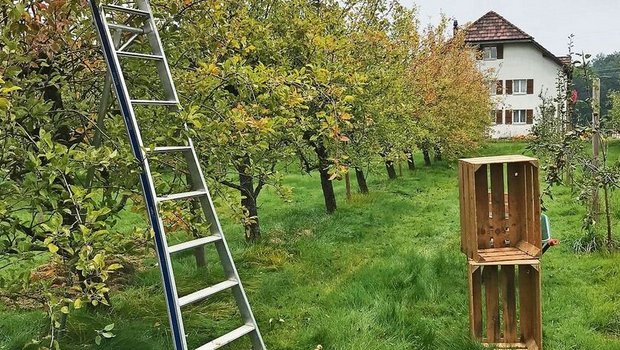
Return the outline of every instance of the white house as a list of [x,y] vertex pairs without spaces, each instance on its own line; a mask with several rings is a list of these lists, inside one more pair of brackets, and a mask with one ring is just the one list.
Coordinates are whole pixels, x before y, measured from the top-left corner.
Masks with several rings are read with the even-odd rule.
[[557,93],[557,83],[558,73],[563,73],[563,68],[568,58],[555,56],[526,33],[495,12],[491,11],[466,27],[465,42],[480,49],[480,69],[491,72],[490,90],[496,105],[495,109],[491,113],[494,123],[491,133],[492,138],[503,138],[528,135],[538,113],[538,107],[541,103],[539,96],[541,92],[550,97],[555,97]]

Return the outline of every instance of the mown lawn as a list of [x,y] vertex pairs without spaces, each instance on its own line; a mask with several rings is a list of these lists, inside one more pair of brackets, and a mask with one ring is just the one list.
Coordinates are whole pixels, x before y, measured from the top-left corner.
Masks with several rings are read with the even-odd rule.
[[[267,191],[260,198],[263,242],[250,247],[243,242],[241,228],[224,213],[221,218],[244,284],[269,349],[314,349],[320,344],[323,349],[482,349],[468,339],[468,321],[466,261],[459,248],[459,217],[456,163],[448,162],[405,172],[398,180],[388,181],[380,167],[369,177],[370,195],[355,195],[349,203],[344,200],[344,183],[337,183],[338,211],[332,215],[325,214],[317,175],[306,176],[291,172],[286,178],[286,184],[295,188],[291,203],[282,202],[275,193]],[[582,208],[567,188],[557,188],[555,200],[546,202],[554,236],[563,242],[543,257],[543,315],[544,345],[547,350],[583,349],[620,349],[620,255],[607,253],[574,254],[570,243],[581,234]],[[68,335],[63,342],[64,349],[171,349],[167,318],[157,269],[151,257],[145,257],[147,262],[142,270],[128,277],[128,284],[112,295],[113,309],[96,311],[82,309],[71,316]],[[190,344],[195,347],[231,329],[240,322],[229,294],[217,295],[208,305],[199,305],[186,311],[186,330]],[[42,312],[10,310],[0,307],[0,349],[18,349],[46,326]],[[222,273],[214,262],[206,271],[196,271],[192,254],[187,252],[175,265],[180,291],[189,292],[219,281]],[[491,143],[480,153],[488,155],[522,153],[524,143]],[[114,322],[116,338],[94,345],[95,330]],[[620,236],[620,194],[613,193],[615,232]],[[139,217],[128,213],[124,225],[142,225]],[[228,349],[248,349],[248,342],[237,342]],[[614,158],[620,153],[620,144],[615,144]],[[212,251],[208,256],[211,262],[216,261]]]

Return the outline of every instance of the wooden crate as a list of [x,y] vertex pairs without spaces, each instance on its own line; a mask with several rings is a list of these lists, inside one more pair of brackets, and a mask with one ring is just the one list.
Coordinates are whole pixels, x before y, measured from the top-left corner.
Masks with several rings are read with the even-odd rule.
[[510,262],[540,258],[541,251],[539,170],[537,159],[519,155],[512,156],[503,156],[460,159],[459,165],[460,208],[461,212],[461,249],[469,259],[494,263],[501,261]]
[[497,348],[512,349],[542,350],[542,324],[540,267],[539,260],[531,263],[523,260],[516,264],[494,264],[469,260],[469,272],[470,324],[472,338],[481,342],[485,345]]

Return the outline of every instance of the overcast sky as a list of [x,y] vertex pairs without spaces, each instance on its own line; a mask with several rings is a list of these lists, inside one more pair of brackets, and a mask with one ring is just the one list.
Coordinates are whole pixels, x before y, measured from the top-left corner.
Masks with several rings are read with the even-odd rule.
[[594,55],[598,53],[612,53],[620,50],[620,0],[592,0],[588,1],[564,0],[401,0],[402,3],[409,7],[417,4],[422,24],[437,23],[441,12],[451,18],[456,18],[462,24],[476,20],[487,12],[493,10],[530,35],[539,43],[556,55],[561,56],[567,53],[567,38],[571,33],[575,35],[575,51],[590,53]]

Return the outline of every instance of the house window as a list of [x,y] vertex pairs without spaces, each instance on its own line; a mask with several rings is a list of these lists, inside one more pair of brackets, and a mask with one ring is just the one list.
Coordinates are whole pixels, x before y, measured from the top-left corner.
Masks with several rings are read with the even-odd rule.
[[498,57],[497,53],[498,53],[497,47],[495,46],[486,46],[488,47],[483,47],[483,59],[486,60],[496,60]]
[[513,110],[513,124],[526,124],[526,117],[527,111],[525,110]]
[[513,94],[526,94],[527,92],[527,80],[525,79],[520,79],[518,80],[513,80]]

